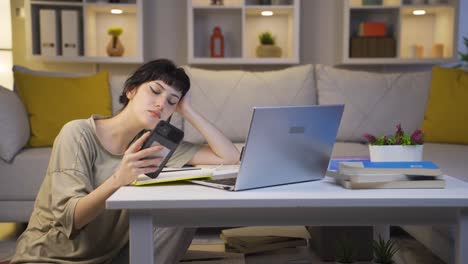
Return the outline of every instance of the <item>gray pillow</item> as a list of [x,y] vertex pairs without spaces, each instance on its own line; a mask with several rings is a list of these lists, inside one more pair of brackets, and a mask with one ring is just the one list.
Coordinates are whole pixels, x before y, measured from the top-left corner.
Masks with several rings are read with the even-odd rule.
[[17,94],[1,86],[0,87],[0,124],[2,124],[0,127],[0,158],[10,163],[17,153],[25,146],[29,139],[30,135],[30,129],[28,116],[25,107]]
[[[313,66],[311,64],[291,67],[282,70],[259,72],[235,70],[207,70],[190,67],[184,67],[190,77],[191,85],[191,102],[194,108],[233,142],[245,142],[248,133],[253,107],[258,106],[306,105],[316,104],[316,92],[314,84],[314,75]],[[183,125],[185,133],[184,140],[194,143],[200,143],[205,142],[204,137],[185,119]]]
[[318,95],[318,101],[320,105],[333,104],[345,104],[345,109],[336,140],[354,142],[364,141],[362,134],[368,133],[378,136],[394,134],[396,130],[395,126],[400,122],[405,132],[410,133],[421,127],[424,117],[425,109],[429,94],[431,79],[431,71],[417,72],[378,73],[340,69],[323,65],[316,65],[316,76]]

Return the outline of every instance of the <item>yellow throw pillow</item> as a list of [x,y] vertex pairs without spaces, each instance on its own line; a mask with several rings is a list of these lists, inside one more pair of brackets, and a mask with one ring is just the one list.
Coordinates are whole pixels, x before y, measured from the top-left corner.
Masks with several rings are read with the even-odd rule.
[[423,130],[425,133],[425,141],[430,142],[462,144],[468,144],[468,109],[467,105],[468,99],[468,72],[459,69],[434,67],[432,71],[432,77],[431,88],[428,103],[426,109],[423,125]]
[[91,76],[81,77],[55,77],[43,76],[19,72],[14,72],[14,80],[17,91],[25,106],[28,113],[31,130],[31,136],[28,143],[29,147],[40,147],[51,146],[55,138],[64,124],[75,119],[84,119],[89,117],[93,114],[108,116],[112,115],[111,106],[111,97],[107,72],[101,72]]

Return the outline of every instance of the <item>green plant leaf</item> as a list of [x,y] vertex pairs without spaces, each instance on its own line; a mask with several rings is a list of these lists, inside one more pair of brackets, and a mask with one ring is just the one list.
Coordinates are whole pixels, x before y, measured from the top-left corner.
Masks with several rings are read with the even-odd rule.
[[272,34],[268,31],[267,31],[259,34],[259,40],[262,45],[274,45],[275,43],[275,39]]
[[354,262],[355,252],[355,247],[353,243],[349,238],[344,237],[339,239],[338,239],[336,247],[336,256],[335,260],[340,262],[343,263],[352,263]]
[[392,258],[399,250],[399,249],[396,245],[396,241],[391,239],[386,241],[380,236],[379,236],[378,240],[374,240],[372,244],[373,248],[374,256],[374,261],[378,263],[385,264],[390,264],[394,263],[392,259]]

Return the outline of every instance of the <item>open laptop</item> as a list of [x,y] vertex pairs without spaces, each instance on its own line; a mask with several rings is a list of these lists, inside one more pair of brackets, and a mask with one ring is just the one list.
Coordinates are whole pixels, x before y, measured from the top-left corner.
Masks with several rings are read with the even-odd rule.
[[254,107],[248,135],[244,149],[238,174],[230,178],[199,180],[191,180],[190,182],[231,191],[237,191],[286,184],[323,179],[325,175],[332,151],[344,109],[344,105],[311,105],[304,106]]

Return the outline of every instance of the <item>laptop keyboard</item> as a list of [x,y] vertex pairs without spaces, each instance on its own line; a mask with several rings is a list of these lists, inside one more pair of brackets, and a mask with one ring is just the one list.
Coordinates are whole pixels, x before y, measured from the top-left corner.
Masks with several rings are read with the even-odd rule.
[[204,180],[205,182],[216,183],[216,184],[229,185],[234,186],[236,182],[236,178],[226,178],[222,179],[208,179]]

